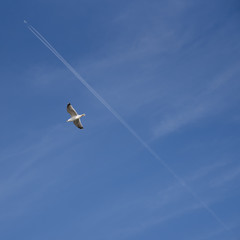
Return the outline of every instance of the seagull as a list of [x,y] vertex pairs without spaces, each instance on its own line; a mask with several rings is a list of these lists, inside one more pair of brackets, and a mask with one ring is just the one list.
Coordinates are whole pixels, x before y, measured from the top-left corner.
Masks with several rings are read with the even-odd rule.
[[81,117],[85,116],[85,114],[78,115],[78,114],[75,109],[74,109],[70,103],[68,103],[67,106],[67,111],[71,116],[71,118],[66,121],[69,122],[73,122],[78,128],[83,129],[83,126],[80,120]]

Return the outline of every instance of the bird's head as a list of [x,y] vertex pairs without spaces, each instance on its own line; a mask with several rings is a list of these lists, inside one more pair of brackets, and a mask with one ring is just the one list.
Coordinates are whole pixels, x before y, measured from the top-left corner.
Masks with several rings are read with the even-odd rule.
[[80,115],[83,116],[85,116],[85,114]]

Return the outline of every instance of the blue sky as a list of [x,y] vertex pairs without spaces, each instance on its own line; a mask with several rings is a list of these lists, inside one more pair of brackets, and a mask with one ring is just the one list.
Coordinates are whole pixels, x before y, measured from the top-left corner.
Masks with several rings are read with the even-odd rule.
[[[0,238],[8,240],[17,239],[31,240],[50,239],[126,240],[165,239],[206,240],[232,240],[240,238],[240,153],[239,149],[240,127],[239,91],[240,63],[240,3],[235,0],[187,0],[89,1],[84,0],[54,1],[19,1],[13,0],[2,3],[1,12],[1,75],[0,102],[2,113],[1,121],[0,184]],[[23,19],[28,20],[64,57],[99,94],[104,98],[188,186],[199,197],[198,201],[138,141],[65,67],[24,25]],[[86,115],[83,120],[84,130],[80,131],[73,124],[65,122],[69,117],[65,107],[70,101],[77,111]],[[200,201],[204,202],[224,224],[220,223],[201,205]]]

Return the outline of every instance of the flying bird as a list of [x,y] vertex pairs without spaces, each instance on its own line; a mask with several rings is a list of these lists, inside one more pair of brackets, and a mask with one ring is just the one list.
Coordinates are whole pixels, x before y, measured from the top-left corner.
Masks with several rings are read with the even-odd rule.
[[66,121],[69,122],[73,122],[78,128],[83,129],[83,126],[80,120],[81,117],[85,116],[85,114],[78,115],[78,114],[75,109],[74,109],[70,103],[68,103],[67,106],[67,111],[71,116],[71,118]]

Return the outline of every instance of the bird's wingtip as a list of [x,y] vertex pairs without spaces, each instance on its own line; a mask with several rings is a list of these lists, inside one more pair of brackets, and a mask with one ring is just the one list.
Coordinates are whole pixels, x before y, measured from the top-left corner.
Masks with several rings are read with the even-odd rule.
[[69,102],[67,105],[67,107],[71,105]]

